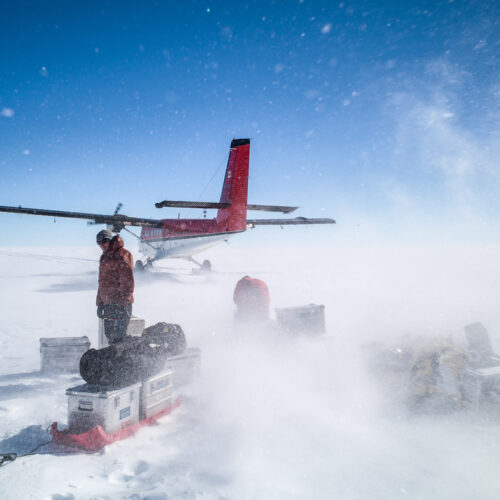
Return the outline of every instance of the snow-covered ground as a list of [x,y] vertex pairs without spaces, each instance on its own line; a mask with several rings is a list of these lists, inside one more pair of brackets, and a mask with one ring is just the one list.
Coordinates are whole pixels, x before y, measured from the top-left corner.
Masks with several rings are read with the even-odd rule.
[[[155,426],[141,429],[136,436],[107,447],[100,455],[75,452],[48,444],[0,469],[1,499],[121,499],[403,499],[497,499],[500,491],[500,418],[466,414],[414,416],[387,403],[362,361],[360,346],[368,342],[391,339],[401,335],[452,336],[460,340],[465,324],[480,320],[488,329],[495,347],[500,347],[500,273],[497,247],[365,246],[322,248],[233,244],[202,254],[213,261],[216,272],[208,277],[190,275],[190,265],[166,262],[161,272],[137,276],[134,311],[150,325],[160,320],[182,324],[190,345],[202,349],[202,377],[183,391],[183,405]],[[88,336],[95,347],[97,343],[97,321],[95,312],[98,248],[0,248],[0,452],[26,453],[51,439],[45,429],[54,421],[67,422],[65,388],[80,383],[79,375],[50,376],[39,374],[39,337]],[[312,303],[325,304],[328,336],[318,339],[269,338],[263,331],[240,337],[231,331],[233,309],[232,294],[236,281],[246,273],[265,280],[269,284],[273,308]]]

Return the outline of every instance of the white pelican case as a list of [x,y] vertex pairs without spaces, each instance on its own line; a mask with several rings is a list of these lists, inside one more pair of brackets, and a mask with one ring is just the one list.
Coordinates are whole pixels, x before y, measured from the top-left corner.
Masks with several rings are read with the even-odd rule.
[[41,368],[41,372],[79,372],[79,362],[81,357],[90,347],[90,341],[86,335],[81,337],[40,338]]
[[174,383],[175,387],[185,385],[191,382],[199,375],[201,366],[201,352],[199,348],[187,348],[183,353],[175,356],[167,357],[166,366],[174,371]]
[[100,386],[86,384],[67,389],[66,394],[68,398],[68,427],[71,432],[82,432],[99,425],[109,434],[120,430],[139,421],[140,391],[142,383],[137,383],[128,387],[116,389],[110,389]]
[[168,369],[146,380],[124,388],[116,389],[110,389],[101,386],[86,384],[69,389],[65,392],[68,397],[68,426],[70,431],[75,432],[86,431],[99,424],[108,433],[115,432],[123,428],[136,423],[157,413],[169,406],[173,400],[173,371]]
[[168,369],[142,382],[140,405],[140,419],[142,420],[151,416],[159,412],[167,407],[172,403],[173,393],[173,370]]
[[[143,331],[145,327],[145,320],[136,316],[132,316],[129,323],[126,334],[129,336],[141,336]],[[98,319],[98,349],[109,346],[108,340],[104,333],[104,324],[103,319]]]
[[483,368],[469,369],[465,370],[462,382],[462,387],[464,399],[471,405],[473,409],[479,409],[482,403],[488,403],[498,405],[500,402],[500,366],[493,366]]
[[324,305],[308,304],[310,305],[275,309],[277,322],[280,327],[285,331],[294,334],[299,334],[318,335],[326,332],[325,320]]

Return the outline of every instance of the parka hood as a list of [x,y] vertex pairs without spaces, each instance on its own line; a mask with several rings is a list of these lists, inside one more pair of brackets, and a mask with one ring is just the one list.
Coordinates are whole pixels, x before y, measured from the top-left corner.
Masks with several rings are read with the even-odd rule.
[[117,234],[118,235],[115,235],[111,241],[109,246],[109,250],[113,252],[119,250],[119,249],[124,247],[124,243],[121,237]]

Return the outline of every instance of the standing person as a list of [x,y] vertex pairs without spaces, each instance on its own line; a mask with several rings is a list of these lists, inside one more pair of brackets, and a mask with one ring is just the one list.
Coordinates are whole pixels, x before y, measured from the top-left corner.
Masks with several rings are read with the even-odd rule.
[[97,299],[96,300],[98,317],[104,320],[104,332],[109,344],[117,343],[125,337],[132,312],[133,294],[134,289],[133,260],[131,253],[124,248],[124,243],[119,235],[115,235],[109,230],[101,230],[96,237],[97,243],[103,252],[100,258]]
[[265,322],[269,320],[270,297],[267,285],[264,281],[249,276],[245,276],[237,282],[234,292],[233,299],[237,307],[235,315],[235,320],[239,322],[248,323],[252,323]]

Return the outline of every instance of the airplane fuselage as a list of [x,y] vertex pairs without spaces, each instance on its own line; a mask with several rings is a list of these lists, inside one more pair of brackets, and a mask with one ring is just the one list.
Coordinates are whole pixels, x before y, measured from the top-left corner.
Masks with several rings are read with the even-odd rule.
[[143,256],[149,261],[153,261],[167,257],[174,258],[188,258],[230,238],[230,237],[244,231],[222,231],[216,219],[167,219],[162,221],[162,227],[158,228],[144,227],[141,232],[140,246],[140,250]]

